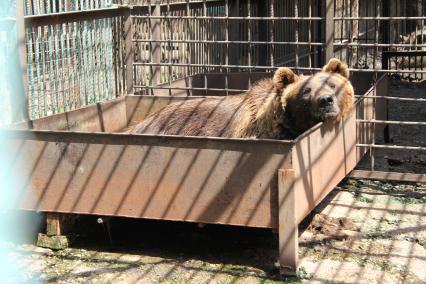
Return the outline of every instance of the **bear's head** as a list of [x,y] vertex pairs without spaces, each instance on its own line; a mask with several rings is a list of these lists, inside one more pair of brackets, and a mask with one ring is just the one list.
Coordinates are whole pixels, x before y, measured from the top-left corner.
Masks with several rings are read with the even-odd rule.
[[299,134],[319,122],[335,122],[348,115],[354,107],[354,90],[349,80],[349,71],[347,66],[337,59],[333,58],[325,65],[321,71],[309,76],[297,76],[291,69],[284,67],[278,69],[274,75],[273,82],[276,89],[281,98],[281,104],[284,111],[283,123],[285,128],[294,129],[295,134]]

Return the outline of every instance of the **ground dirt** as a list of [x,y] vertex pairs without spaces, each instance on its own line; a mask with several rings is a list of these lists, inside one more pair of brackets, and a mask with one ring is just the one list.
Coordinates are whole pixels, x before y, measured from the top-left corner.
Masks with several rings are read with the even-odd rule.
[[277,258],[277,235],[269,230],[207,225],[201,228],[196,224],[128,219],[114,219],[110,220],[112,245],[106,229],[93,217],[79,218],[73,229],[78,236],[71,248],[57,251],[37,247],[32,244],[8,244],[14,248],[9,258],[27,270],[19,279],[24,281],[35,280],[53,283],[304,283],[426,283],[426,185],[407,184],[348,179],[341,183],[300,226],[299,250],[300,266],[297,277],[282,279],[274,265]]

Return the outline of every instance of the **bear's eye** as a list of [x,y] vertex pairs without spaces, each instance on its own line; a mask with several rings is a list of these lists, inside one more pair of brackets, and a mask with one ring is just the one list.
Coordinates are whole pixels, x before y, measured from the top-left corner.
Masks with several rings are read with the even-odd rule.
[[336,85],[332,83],[329,83],[329,87],[333,89],[337,88],[336,87]]
[[302,90],[302,94],[303,96],[309,94],[311,92],[311,88],[305,88]]

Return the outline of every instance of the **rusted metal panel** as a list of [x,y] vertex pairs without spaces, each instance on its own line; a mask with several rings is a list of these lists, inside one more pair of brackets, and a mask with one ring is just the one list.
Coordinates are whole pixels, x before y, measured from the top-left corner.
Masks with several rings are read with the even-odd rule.
[[[39,130],[62,130],[64,131],[69,129],[69,128],[67,120],[66,113],[59,113],[61,114],[57,114],[34,120],[33,123],[33,128]],[[79,108],[81,109],[75,110],[78,111],[82,111],[83,108]],[[89,108],[93,108],[95,106],[91,105],[93,106],[89,106]],[[83,110],[84,113],[86,111],[84,110]]]
[[159,88],[153,89],[152,88],[151,92],[145,92],[152,94],[156,96],[167,96],[171,95],[176,96],[189,96],[193,94],[193,91],[191,90],[193,86],[193,82],[196,78],[201,76],[198,75],[193,75],[195,76],[190,76],[180,79],[171,81],[170,83],[163,83],[158,85]]
[[294,185],[294,189],[297,193],[295,198],[297,206],[296,212],[298,222],[302,221],[329,192],[356,166],[356,114],[354,110],[348,118],[336,125],[324,124],[319,124],[295,140],[295,145],[292,154],[293,168],[296,174],[296,179]]
[[[222,95],[226,94],[225,89],[246,90],[250,89],[249,82],[253,83],[259,80],[267,77],[272,78],[272,74],[265,72],[231,72],[226,75],[223,73],[211,73],[204,76],[194,76],[193,87],[198,88],[204,87],[204,80],[206,80],[206,86],[208,89],[222,89],[224,90],[211,91],[209,90],[209,95]],[[198,90],[194,90],[193,93],[195,95],[202,95],[204,91]],[[231,93],[242,93],[242,91],[236,91]],[[226,77],[228,78],[226,83]]]
[[[208,96],[225,95],[226,90],[231,94],[242,93],[252,87],[249,85],[265,78],[272,78],[272,74],[267,72],[231,72],[227,74],[223,73],[209,73],[202,75],[199,74],[172,81],[170,83],[164,83],[152,88],[152,93],[156,96],[202,96],[206,95],[206,89]],[[364,95],[373,85],[372,75],[370,73],[354,72],[351,75],[351,82],[353,83],[354,89],[357,95]],[[138,86],[139,89],[149,89],[152,87],[146,86]],[[228,77],[228,85],[226,89],[226,76]],[[137,95],[143,95],[147,92],[141,92]],[[305,73],[305,71],[300,73]]]
[[38,119],[33,121],[33,127],[37,130],[58,130],[77,131],[100,132],[115,132],[119,131],[127,126],[125,98],[119,98],[114,100],[102,103],[99,103],[67,112]]
[[[101,103],[98,103],[97,107],[98,113],[98,120],[101,127],[101,131],[108,132],[115,132],[119,131],[127,126],[126,111],[126,102],[124,97],[122,97],[114,100]],[[76,117],[75,121],[79,121],[79,117]]]
[[190,76],[167,83],[160,84],[157,86],[137,86],[138,89],[151,89],[150,94],[161,96],[173,95],[174,96],[203,96],[207,94],[210,96],[225,95],[227,90],[231,94],[238,94],[250,89],[250,82],[251,84],[263,78],[272,77],[272,74],[267,72],[231,72],[229,73],[214,73],[198,74]]
[[271,227],[278,210],[271,202],[276,193],[277,175],[278,169],[290,166],[291,142],[231,139],[169,137],[96,133],[88,133],[12,131],[8,134],[20,140],[13,140],[10,146],[15,153],[19,153],[19,160],[25,160],[19,170],[26,182],[20,185],[23,195],[22,209],[53,212],[107,215],[226,224],[260,227]]
[[[251,85],[260,80],[266,78],[272,78],[272,73],[266,72],[231,72],[229,73],[209,73],[202,75],[199,74],[172,81],[169,83],[160,84],[153,89],[152,93],[157,96],[190,96],[202,96],[206,95],[206,91],[208,96],[225,95],[227,90],[231,94],[235,94],[242,93],[251,88]],[[353,72],[350,79],[357,95],[364,95],[373,85],[372,74],[359,72]],[[148,86],[139,86],[139,88],[151,88]],[[226,85],[226,77],[228,77],[227,88]],[[305,71],[304,71],[300,73],[310,73]]]

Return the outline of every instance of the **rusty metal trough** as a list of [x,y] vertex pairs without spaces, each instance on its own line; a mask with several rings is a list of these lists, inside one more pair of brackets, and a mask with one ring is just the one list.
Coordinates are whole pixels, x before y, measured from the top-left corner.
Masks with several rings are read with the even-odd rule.
[[[333,188],[354,168],[365,151],[358,150],[355,144],[372,140],[372,127],[357,128],[356,118],[370,118],[373,114],[373,100],[359,100],[355,111],[344,121],[336,125],[319,124],[292,141],[144,135],[132,135],[120,132],[131,124],[142,119],[152,112],[173,101],[191,99],[191,97],[128,96],[115,100],[32,121],[32,129],[5,129],[11,136],[10,150],[16,157],[12,170],[20,171],[22,178],[19,183],[21,209],[33,211],[130,217],[221,224],[279,229],[279,255],[281,267],[294,272],[297,267],[298,243],[298,225]],[[385,76],[369,89],[370,75],[354,74],[352,81],[359,94],[373,95],[386,91],[387,82]]]

